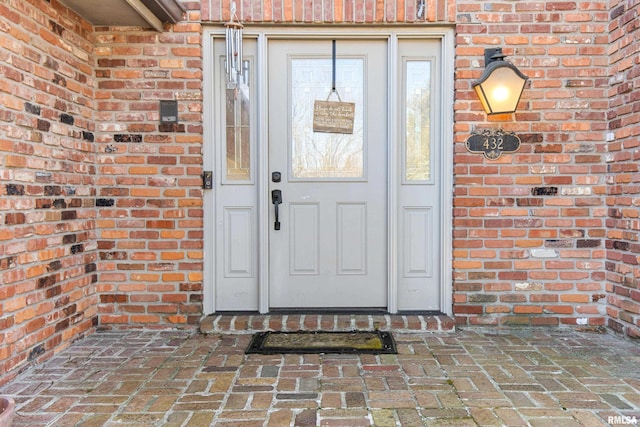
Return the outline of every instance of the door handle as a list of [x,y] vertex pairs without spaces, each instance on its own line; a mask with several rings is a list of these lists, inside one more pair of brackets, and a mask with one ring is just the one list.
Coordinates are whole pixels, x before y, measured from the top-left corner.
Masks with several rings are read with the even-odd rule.
[[274,230],[280,230],[279,211],[279,206],[282,202],[282,194],[281,190],[272,190],[272,203],[274,204],[275,208],[275,217]]

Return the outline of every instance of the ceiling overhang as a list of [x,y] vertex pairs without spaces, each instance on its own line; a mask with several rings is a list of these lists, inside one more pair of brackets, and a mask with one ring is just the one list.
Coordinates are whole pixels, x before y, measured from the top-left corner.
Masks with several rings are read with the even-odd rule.
[[182,20],[185,10],[177,0],[60,0],[71,9],[96,26],[131,26],[152,27],[158,31],[163,31],[163,24],[166,22],[174,24]]

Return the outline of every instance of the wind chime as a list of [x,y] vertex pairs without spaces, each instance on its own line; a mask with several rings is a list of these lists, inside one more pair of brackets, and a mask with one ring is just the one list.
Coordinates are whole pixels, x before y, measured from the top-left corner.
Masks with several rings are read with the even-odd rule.
[[243,76],[245,64],[242,58],[242,35],[244,26],[240,23],[236,14],[236,3],[232,1],[230,19],[225,25],[226,57],[225,66],[228,82],[235,85],[239,84],[239,79]]

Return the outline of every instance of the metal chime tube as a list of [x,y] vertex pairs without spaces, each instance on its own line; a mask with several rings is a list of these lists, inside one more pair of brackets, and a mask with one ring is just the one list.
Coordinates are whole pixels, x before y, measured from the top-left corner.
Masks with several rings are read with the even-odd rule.
[[233,59],[233,68],[236,73],[237,73],[237,69],[238,65],[237,63],[238,59],[237,54],[238,56],[238,47],[239,41],[238,36],[238,32],[237,28],[233,28],[233,53],[232,51]]
[[226,26],[225,31],[226,53],[225,70],[228,77],[230,77],[231,71],[231,28],[228,26]]
[[237,59],[236,57],[237,71],[239,76],[242,76],[243,72],[242,50],[242,29],[241,27],[237,29],[238,44],[237,45]]

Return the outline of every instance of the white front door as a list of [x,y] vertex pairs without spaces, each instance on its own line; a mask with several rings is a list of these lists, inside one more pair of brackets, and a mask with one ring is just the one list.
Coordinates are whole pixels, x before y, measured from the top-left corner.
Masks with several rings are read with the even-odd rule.
[[[245,31],[243,55],[247,71],[237,85],[228,82],[225,72],[225,39],[217,32],[205,41],[205,109],[205,169],[212,171],[213,191],[205,191],[205,284],[203,305],[206,313],[228,311],[269,311],[275,309],[385,309],[390,312],[441,311],[450,314],[452,290],[451,257],[453,123],[452,106],[453,68],[453,30],[429,33],[428,28],[383,32],[381,28],[361,29],[363,36],[350,36],[347,28],[342,38],[329,26],[292,34],[290,29]],[[314,101],[326,101],[330,94],[330,101],[355,104],[352,132],[333,128],[313,130]],[[280,190],[283,202],[278,207],[280,230],[275,230],[275,206],[271,202],[271,191]],[[336,38],[335,80],[331,43]]]
[[[274,309],[317,308],[387,308],[387,256],[387,157],[388,153],[387,110],[387,42],[383,40],[337,40],[333,57],[331,39],[316,40],[270,40],[268,48],[268,91],[269,199],[275,203],[270,205],[269,258],[269,306]],[[314,102],[328,100],[333,102],[354,103],[352,132],[330,126],[322,131],[314,131]],[[280,192],[281,204],[274,193]]]

